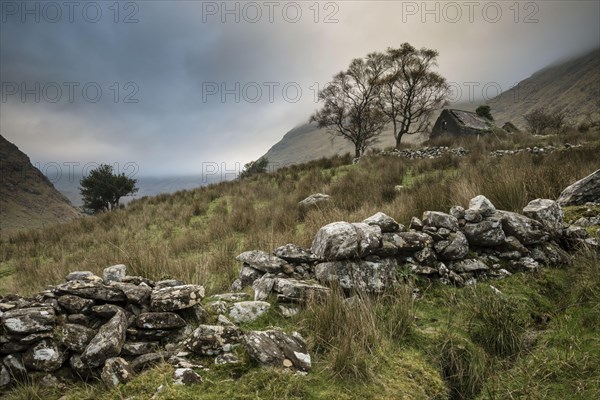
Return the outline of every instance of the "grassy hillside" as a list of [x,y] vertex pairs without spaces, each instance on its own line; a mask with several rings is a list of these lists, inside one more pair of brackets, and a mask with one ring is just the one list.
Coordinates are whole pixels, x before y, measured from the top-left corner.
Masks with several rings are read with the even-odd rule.
[[[474,398],[591,399],[600,398],[600,343],[596,335],[600,325],[600,260],[597,253],[583,251],[574,257],[571,267],[543,269],[539,274],[516,274],[508,279],[481,284],[475,288],[458,289],[418,280],[408,272],[405,277],[408,286],[403,291],[376,298],[361,296],[349,312],[340,296],[334,295],[323,305],[313,305],[289,320],[278,314],[275,307],[250,327],[278,326],[299,330],[308,340],[315,367],[307,376],[245,366],[210,367],[210,371],[199,371],[205,382],[188,388],[172,385],[170,365],[162,365],[109,392],[100,383],[76,384],[62,390],[45,389],[35,384],[20,386],[6,395],[8,399],[57,398],[66,394],[66,399],[147,399],[156,394],[156,399],[228,399],[470,399]],[[173,278],[206,286],[208,296],[226,290],[240,269],[233,258],[243,250],[271,250],[288,242],[308,247],[319,227],[334,221],[359,221],[381,210],[403,224],[426,210],[447,211],[452,204],[466,206],[470,198],[482,193],[500,209],[519,211],[533,198],[556,198],[564,187],[599,168],[600,131],[536,139],[525,135],[493,135],[475,142],[466,138],[459,144],[471,150],[467,157],[446,156],[429,160],[411,160],[373,154],[353,166],[349,156],[324,159],[235,182],[227,182],[195,190],[133,201],[125,209],[48,228],[13,234],[3,242],[0,251],[0,294],[14,292],[30,294],[63,280],[70,270],[90,270],[99,274],[108,264],[125,263],[131,275],[143,275],[155,280]],[[568,143],[584,146],[541,156],[527,153],[497,158],[488,156],[491,150],[518,148],[535,144]],[[318,191],[333,196],[329,206],[306,212],[299,211],[297,202]],[[567,210],[567,219],[575,218],[580,209]],[[488,284],[492,284],[504,294],[496,297]],[[413,301],[413,289],[419,289],[419,297]],[[436,144],[451,143],[443,137]]]
[[80,212],[75,209],[64,196],[57,191],[49,180],[37,169],[31,163],[28,157],[13,144],[7,141],[4,137],[0,136],[0,235],[13,230],[41,227],[71,220],[81,216]]

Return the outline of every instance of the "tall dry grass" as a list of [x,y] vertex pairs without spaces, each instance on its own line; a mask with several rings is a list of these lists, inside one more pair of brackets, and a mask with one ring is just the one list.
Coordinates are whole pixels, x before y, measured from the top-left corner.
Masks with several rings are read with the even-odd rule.
[[[358,165],[351,165],[351,158],[347,156],[319,160],[302,165],[286,167],[269,174],[262,174],[243,181],[225,182],[207,187],[132,201],[126,208],[44,229],[18,233],[3,239],[0,249],[0,267],[16,271],[10,278],[0,280],[0,293],[15,292],[29,294],[62,281],[68,272],[75,270],[90,270],[99,274],[107,266],[119,263],[128,265],[130,273],[145,275],[153,279],[175,278],[206,285],[209,292],[226,290],[239,267],[233,258],[242,251],[256,249],[268,251],[287,243],[295,243],[309,248],[319,227],[334,221],[359,221],[381,210],[405,224],[426,210],[447,211],[455,203],[467,207],[469,199],[479,194],[487,195],[498,208],[518,211],[535,197],[556,198],[565,186],[599,168],[600,142],[592,142],[581,148],[540,156],[525,154],[510,157],[490,158],[487,152],[495,146],[502,146],[518,137],[508,135],[504,138],[491,137],[478,142],[462,138],[460,143],[471,150],[471,156],[462,158],[448,156],[433,160],[411,160],[382,156],[365,157]],[[332,195],[331,205],[300,213],[297,202],[317,191]],[[397,192],[394,186],[403,184],[410,174],[412,185]],[[581,133],[579,139],[598,137],[598,131]]]

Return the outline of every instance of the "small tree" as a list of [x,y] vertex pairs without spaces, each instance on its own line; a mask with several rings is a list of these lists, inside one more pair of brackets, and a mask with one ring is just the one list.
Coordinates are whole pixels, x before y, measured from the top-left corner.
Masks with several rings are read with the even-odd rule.
[[243,171],[239,174],[239,179],[243,179],[256,174],[266,172],[269,161],[266,157],[262,157],[255,161],[251,161],[245,164]]
[[342,137],[353,143],[355,148],[355,157],[360,157],[368,147],[375,143],[383,130],[387,120],[379,105],[379,101],[381,89],[380,81],[385,70],[385,57],[381,54],[373,53],[364,58],[354,59],[347,70],[339,73],[319,93],[319,100],[324,102],[323,108],[315,112],[310,118],[310,122],[316,122],[320,128],[326,128],[334,135]]
[[91,171],[88,176],[81,179],[79,189],[84,201],[83,210],[93,214],[104,211],[108,211],[118,207],[119,203],[121,197],[136,193],[138,189],[136,186],[137,180],[129,178],[122,174],[120,175],[113,173],[113,167],[109,165],[103,164]]
[[476,114],[489,120],[492,121],[494,120],[493,116],[491,114],[491,107],[488,105],[480,105],[476,110]]
[[546,108],[541,107],[533,110],[527,114],[524,115],[528,130],[533,134],[541,135],[550,130],[557,134],[561,132],[566,125],[568,114],[566,110],[559,110],[552,112],[548,111]]
[[389,48],[384,56],[386,71],[381,81],[382,87],[382,95],[380,99],[380,106],[383,112],[392,124],[396,148],[400,147],[402,137],[406,134],[413,134],[427,131],[432,113],[446,104],[446,99],[449,93],[449,87],[444,77],[432,70],[437,64],[438,51],[425,48],[417,49],[408,43],[404,43],[397,49]]

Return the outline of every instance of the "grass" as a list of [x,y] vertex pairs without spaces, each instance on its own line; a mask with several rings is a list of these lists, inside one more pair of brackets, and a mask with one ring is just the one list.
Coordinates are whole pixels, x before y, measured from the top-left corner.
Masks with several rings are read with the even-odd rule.
[[[97,382],[71,384],[61,392],[32,383],[22,384],[3,394],[7,399],[98,399],[180,399],[204,398],[209,399],[477,399],[531,399],[600,398],[600,373],[596,362],[600,357],[600,261],[598,254],[584,250],[574,256],[570,267],[544,269],[535,274],[516,274],[504,280],[489,282],[502,292],[498,294],[485,283],[474,289],[458,289],[422,280],[405,271],[406,284],[380,297],[356,293],[350,302],[338,291],[321,303],[312,303],[294,318],[283,318],[274,307],[244,329],[264,329],[277,325],[287,331],[298,330],[307,339],[314,369],[306,376],[246,364],[199,370],[204,382],[187,388],[171,384],[172,367],[164,363],[136,377],[132,382],[109,391]],[[204,285],[209,295],[226,291],[239,270],[234,256],[248,249],[270,250],[290,242],[309,247],[317,230],[326,223],[342,220],[357,222],[381,210],[405,225],[426,210],[446,211],[453,205],[467,206],[470,198],[483,193],[499,208],[520,211],[534,197],[555,198],[565,186],[599,168],[597,157],[600,145],[596,131],[543,139],[550,142],[584,143],[583,147],[541,156],[527,154],[493,159],[487,156],[494,148],[517,148],[534,143],[536,139],[522,135],[490,137],[478,141],[458,143],[471,151],[465,158],[447,156],[430,160],[407,160],[391,157],[367,157],[355,166],[347,156],[324,159],[235,182],[226,182],[198,189],[134,201],[124,209],[47,228],[16,233],[3,237],[0,249],[0,296],[10,293],[31,294],[62,281],[69,271],[89,269],[99,274],[108,265],[125,263],[131,275],[143,275],[155,280],[173,278]],[[322,209],[299,212],[297,202],[318,191],[332,196],[332,202]],[[586,207],[566,208],[566,220],[576,219],[588,212]],[[402,183],[406,187],[398,193],[394,188]],[[412,289],[419,289],[415,300]]]

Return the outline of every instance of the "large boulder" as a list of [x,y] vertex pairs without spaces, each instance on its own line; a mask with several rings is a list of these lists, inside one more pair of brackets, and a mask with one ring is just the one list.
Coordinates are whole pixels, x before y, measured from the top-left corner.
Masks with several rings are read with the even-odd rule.
[[2,314],[1,321],[3,326],[8,333],[17,334],[21,335],[34,333],[51,331],[54,327],[56,318],[54,309],[50,307],[32,307],[28,308],[13,309]]
[[23,355],[23,363],[28,369],[38,371],[52,372],[60,368],[65,360],[65,355],[56,342],[44,339],[31,346]]
[[81,361],[87,366],[91,368],[96,368],[102,366],[106,360],[119,355],[126,338],[126,332],[128,324],[127,316],[124,312],[119,311],[105,324],[101,327],[97,333],[85,349],[81,356]]
[[166,287],[158,289],[154,289],[151,294],[151,307],[153,311],[175,311],[189,308],[199,303],[204,297],[205,291],[203,286],[195,285],[179,285],[181,286]]
[[311,367],[311,358],[307,350],[305,341],[296,331],[290,335],[278,330],[270,330],[266,331],[256,331],[248,332],[244,338],[244,343],[249,356],[254,361],[262,365],[290,369],[294,369],[307,372]]
[[563,191],[560,195],[557,201],[561,206],[582,205],[588,202],[600,203],[600,169],[567,187]]
[[315,266],[315,273],[318,280],[330,284],[334,283],[345,289],[357,289],[375,293],[379,293],[392,287],[395,282],[395,274],[397,267],[397,261],[392,258],[388,258],[377,261],[355,260],[348,260],[322,263]]
[[543,225],[553,239],[559,238],[562,235],[564,214],[560,206],[556,201],[548,199],[537,199],[530,201],[523,210],[524,215],[539,222]]
[[244,252],[237,256],[236,260],[241,262],[245,265],[264,273],[276,273],[280,272],[283,265],[286,264],[285,260],[279,258],[271,255],[263,251],[255,250]]
[[548,240],[549,235],[544,226],[540,222],[516,213],[505,211],[497,211],[496,214],[501,217],[503,229],[506,235],[516,237],[524,246],[540,243]]
[[502,229],[502,223],[498,220],[493,220],[489,219],[478,223],[466,223],[462,230],[468,241],[471,245],[489,247],[493,247],[501,245],[505,242],[506,238],[504,231]]
[[312,244],[312,253],[316,255],[319,259],[326,260],[340,260],[358,257],[358,244],[359,239],[355,227],[351,224],[347,222],[334,222],[322,227],[317,233]]

